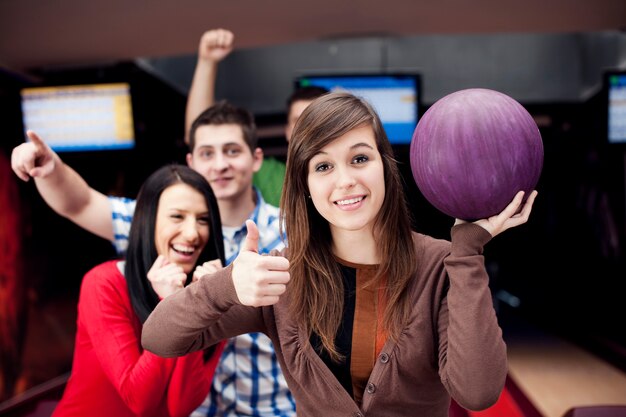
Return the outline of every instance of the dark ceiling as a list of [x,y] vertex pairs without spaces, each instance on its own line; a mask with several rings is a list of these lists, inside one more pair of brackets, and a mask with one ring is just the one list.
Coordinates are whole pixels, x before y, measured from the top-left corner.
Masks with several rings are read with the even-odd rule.
[[26,75],[30,69],[88,65],[113,62],[141,57],[158,57],[194,54],[200,34],[207,29],[221,27],[230,29],[236,34],[236,45],[239,49],[342,37],[385,35],[395,36],[430,34],[497,33],[542,33],[622,30],[626,29],[626,0],[387,0],[381,1],[369,0],[355,1],[319,0],[308,2],[289,0],[246,1],[240,0],[217,1],[183,0],[110,0],[106,1],[64,0],[53,1],[31,0],[0,0],[0,67]]

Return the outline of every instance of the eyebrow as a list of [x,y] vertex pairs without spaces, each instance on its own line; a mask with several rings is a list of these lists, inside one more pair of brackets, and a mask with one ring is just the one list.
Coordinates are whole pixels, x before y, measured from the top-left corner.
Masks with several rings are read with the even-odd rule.
[[[373,150],[374,148],[368,144],[363,142],[360,142],[353,145],[351,145],[349,149],[353,150],[356,149],[363,147]],[[318,155],[325,155],[329,153],[320,150],[320,151],[313,155],[313,157],[317,156]]]
[[238,146],[242,147],[247,145],[236,142],[232,141],[234,142],[227,142],[219,145],[211,144],[206,144],[198,145],[195,147],[200,148],[216,148],[221,147]]
[[[183,208],[176,206],[172,206],[170,207],[164,207],[165,210],[169,212],[182,212],[187,213],[191,212],[191,210],[184,208]],[[206,210],[208,211],[197,213],[200,215],[208,215],[210,214],[210,210]]]

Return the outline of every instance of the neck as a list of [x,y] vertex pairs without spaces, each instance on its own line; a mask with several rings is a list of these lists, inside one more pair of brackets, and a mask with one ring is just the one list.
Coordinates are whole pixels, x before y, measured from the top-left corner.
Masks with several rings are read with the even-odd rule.
[[376,243],[373,237],[371,230],[349,231],[331,231],[333,242],[333,253],[340,258],[346,261],[358,264],[371,265],[380,263],[379,254]]
[[244,193],[237,198],[227,199],[218,199],[217,203],[219,208],[222,226],[240,227],[251,214],[254,210],[256,205],[256,194],[252,188],[249,192]]

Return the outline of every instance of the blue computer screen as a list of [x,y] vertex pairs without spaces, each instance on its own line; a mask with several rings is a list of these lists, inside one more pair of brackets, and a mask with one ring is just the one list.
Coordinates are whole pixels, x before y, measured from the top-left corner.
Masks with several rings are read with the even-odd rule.
[[129,83],[112,83],[108,84],[98,84],[34,87],[21,89],[21,98],[24,130],[32,130],[42,137],[50,147],[56,151],[88,151],[129,149],[135,146],[135,137],[130,87]]
[[607,74],[606,80],[608,91],[608,139],[609,143],[626,143],[626,72],[621,73],[611,73]]
[[348,91],[366,100],[374,107],[380,118],[388,138],[392,144],[410,144],[412,136],[418,121],[420,101],[420,76],[415,74],[379,74],[371,75],[319,75],[303,76],[296,79],[296,87],[313,86],[320,86],[332,91]]

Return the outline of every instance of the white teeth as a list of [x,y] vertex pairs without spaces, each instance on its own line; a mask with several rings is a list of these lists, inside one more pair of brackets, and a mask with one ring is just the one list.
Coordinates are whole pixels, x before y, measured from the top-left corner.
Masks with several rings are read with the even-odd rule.
[[195,250],[196,249],[192,246],[183,245],[177,244],[175,244],[171,247],[176,251],[188,254],[193,253]]
[[346,205],[353,204],[359,202],[363,200],[363,197],[357,197],[359,198],[354,198],[346,200],[341,200],[337,201],[337,204],[340,205]]

